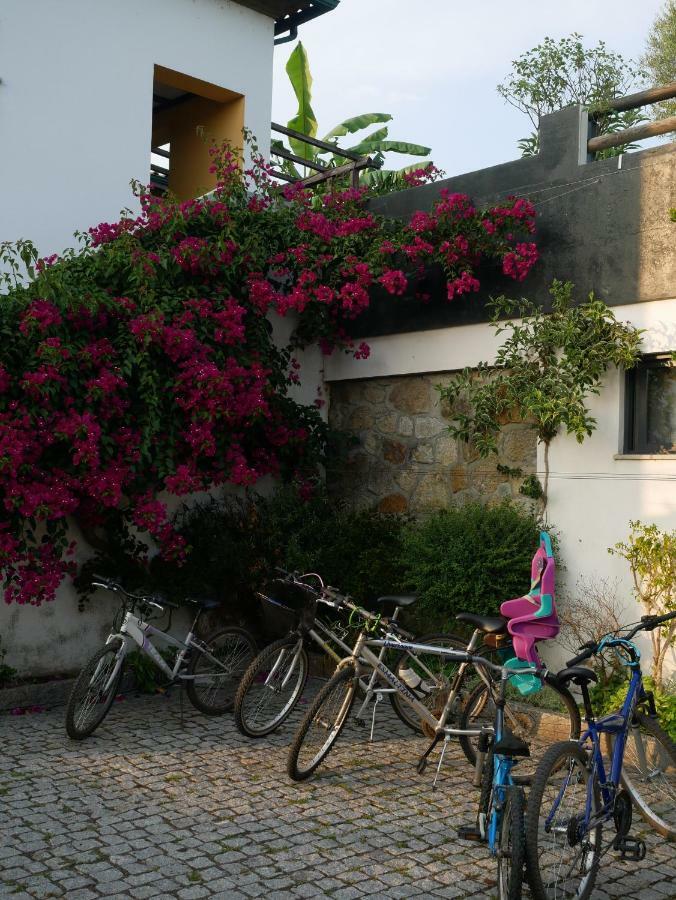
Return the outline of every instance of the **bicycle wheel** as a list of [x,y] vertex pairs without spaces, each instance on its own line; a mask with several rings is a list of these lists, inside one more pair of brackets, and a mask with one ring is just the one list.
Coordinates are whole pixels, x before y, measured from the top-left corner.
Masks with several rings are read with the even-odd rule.
[[81,740],[92,734],[105,718],[116,695],[122,675],[124,659],[119,657],[123,645],[119,639],[109,643],[99,650],[85,665],[76,680],[70,695],[66,711],[65,725],[68,736],[74,740]]
[[[402,651],[394,661],[390,670],[416,694],[424,705],[436,716],[440,715],[447,699],[450,686],[459,664],[442,656],[422,652]],[[424,733],[423,724],[413,709],[399,693],[390,694],[391,703],[396,714],[407,726],[417,733]],[[453,634],[428,634],[414,642],[466,651],[467,641]]]
[[204,641],[206,653],[193,648],[193,654],[186,674],[191,677],[186,680],[186,693],[193,706],[199,711],[207,715],[220,715],[232,709],[235,694],[240,680],[256,653],[256,644],[251,635],[243,629],[236,627],[229,627],[212,635]]
[[344,727],[354,700],[357,684],[356,668],[350,664],[338,670],[319,692],[301,723],[296,734],[288,755],[287,772],[290,778],[296,781],[306,780],[328,755]]
[[[625,746],[621,779],[641,816],[660,834],[671,841],[676,840],[676,745],[655,719],[640,711],[635,714],[635,723],[630,727]],[[606,738],[609,752],[611,752],[614,741],[609,734]]]
[[492,800],[494,773],[494,757],[492,746],[490,746],[485,756],[481,782],[480,795],[477,817],[477,827],[482,838],[486,842],[488,833],[488,820],[492,804]]
[[286,720],[298,703],[307,680],[309,667],[308,657],[301,638],[290,636],[279,640],[269,645],[254,659],[242,677],[235,699],[234,710],[235,724],[241,733],[250,737],[261,737],[274,731]]
[[532,783],[526,810],[525,828],[527,877],[535,900],[586,900],[592,893],[600,861],[602,830],[601,823],[589,831],[584,828],[589,802],[589,816],[594,817],[601,808],[600,793],[595,772],[590,770],[587,755],[576,742],[563,741],[552,746],[543,756]]
[[[576,740],[580,734],[580,714],[574,699],[567,689],[558,686],[548,674],[542,689],[529,697],[522,696],[515,687],[508,686],[506,691],[505,722],[506,727],[529,744],[531,756],[520,760],[518,767],[512,774],[515,784],[529,784],[544,751],[555,741],[565,738]],[[482,680],[469,695],[462,711],[459,722],[459,729],[493,726],[496,711],[494,697]],[[465,735],[460,737],[460,743],[468,761],[474,766],[476,759],[476,748],[478,737]]]
[[500,816],[497,863],[498,900],[521,900],[525,859],[525,835],[524,831],[525,797],[523,789],[517,786],[505,787],[505,801]]

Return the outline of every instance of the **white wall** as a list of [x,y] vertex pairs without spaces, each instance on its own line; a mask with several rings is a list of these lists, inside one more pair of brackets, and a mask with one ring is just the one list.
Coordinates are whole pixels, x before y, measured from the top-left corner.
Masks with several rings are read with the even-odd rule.
[[[608,554],[607,549],[628,537],[630,520],[655,523],[663,530],[676,529],[676,455],[619,457],[622,446],[623,418],[623,376],[615,369],[606,378],[600,395],[591,399],[590,408],[598,423],[594,434],[580,446],[572,437],[560,435],[552,442],[550,450],[549,518],[560,533],[562,557],[567,568],[563,579],[573,603],[579,578],[592,576],[617,582],[619,601],[626,605],[628,622],[636,620],[642,613],[632,599],[632,584],[627,563],[618,557]],[[676,299],[623,306],[615,310],[618,317],[646,330],[641,343],[644,352],[676,351]],[[543,454],[541,449],[538,455],[538,470],[544,471]],[[673,653],[667,667],[674,670],[676,657]],[[649,637],[643,640],[644,652],[649,654]]]
[[[676,456],[617,458],[622,447],[623,375],[615,369],[607,374],[599,397],[592,397],[589,404],[598,424],[593,435],[580,446],[572,436],[560,435],[551,443],[548,518],[560,536],[561,556],[565,569],[560,572],[559,584],[573,603],[579,579],[617,579],[617,598],[626,605],[627,620],[634,620],[641,614],[632,598],[632,584],[626,562],[608,554],[607,549],[628,536],[630,518],[657,524],[663,529],[676,529]],[[369,359],[358,362],[346,356],[334,355],[325,361],[325,375],[327,382],[428,372],[449,371],[475,366],[479,361],[491,361],[504,336],[496,336],[491,325],[481,324],[366,339],[372,349]],[[618,319],[647,330],[641,341],[645,353],[676,350],[676,299],[635,304],[614,308]],[[538,455],[538,475],[545,474],[542,448]],[[553,663],[561,660],[561,654],[550,655]],[[674,668],[676,660],[673,656],[669,667]],[[648,653],[648,640],[643,643]]]
[[273,40],[273,20],[226,0],[1,0],[0,11],[0,241],[31,238],[44,256],[73,244],[72,234],[103,221],[116,221],[122,208],[133,205],[129,182],[133,177],[146,184],[149,178],[152,105],[153,65],[158,64],[245,95],[245,124],[258,138],[262,152],[268,152],[271,109]]

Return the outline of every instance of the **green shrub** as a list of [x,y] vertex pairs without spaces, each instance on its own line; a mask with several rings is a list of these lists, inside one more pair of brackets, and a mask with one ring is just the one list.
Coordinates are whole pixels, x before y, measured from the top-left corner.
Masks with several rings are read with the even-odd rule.
[[176,600],[187,595],[202,595],[221,599],[236,615],[246,612],[252,601],[252,588],[260,579],[266,567],[259,534],[259,520],[255,500],[251,498],[226,497],[218,499],[212,498],[181,508],[174,519],[174,526],[190,548],[184,565],[178,566],[157,557],[153,560],[152,573],[158,586]]
[[415,620],[426,628],[437,627],[456,629],[455,614],[464,611],[497,616],[501,602],[524,594],[529,588],[531,559],[538,545],[539,525],[536,516],[506,503],[492,508],[472,504],[439,512],[420,523],[413,524],[407,528],[404,538],[402,559],[406,580],[419,594],[419,600],[415,607]]
[[289,570],[318,572],[326,582],[353,596],[361,602],[368,603],[381,595],[401,590],[405,580],[401,557],[404,520],[398,517],[384,515],[371,510],[355,512],[336,506],[323,492],[309,500],[302,500],[294,489],[281,489],[270,499],[259,504],[260,526],[265,535],[264,554],[269,561],[277,560],[277,564]]

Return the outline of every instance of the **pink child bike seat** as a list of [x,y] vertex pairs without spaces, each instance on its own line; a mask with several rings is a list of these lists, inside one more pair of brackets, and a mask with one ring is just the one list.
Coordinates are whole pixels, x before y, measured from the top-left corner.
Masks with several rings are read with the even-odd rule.
[[545,530],[540,535],[540,545],[532,560],[531,571],[531,587],[529,593],[524,596],[504,602],[500,608],[502,615],[509,619],[508,630],[511,635],[516,658],[534,666],[542,665],[535,647],[536,641],[551,639],[557,636],[560,626],[554,601],[555,587],[555,565],[550,536]]

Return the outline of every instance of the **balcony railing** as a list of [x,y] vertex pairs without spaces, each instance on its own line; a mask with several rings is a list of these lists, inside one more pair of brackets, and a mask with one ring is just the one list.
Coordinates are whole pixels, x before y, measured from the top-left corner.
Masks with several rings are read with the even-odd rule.
[[274,132],[289,137],[304,144],[332,153],[334,157],[347,159],[347,163],[339,165],[332,165],[299,156],[274,141],[271,147],[271,155],[311,170],[316,173],[305,177],[297,177],[279,168],[273,169],[271,174],[282,180],[293,183],[298,183],[305,187],[319,184],[326,181],[347,176],[352,187],[357,187],[359,183],[359,172],[369,168],[376,169],[380,168],[381,163],[367,156],[363,156],[352,151],[342,149],[335,144],[326,142],[285,127],[273,122],[270,129]]

